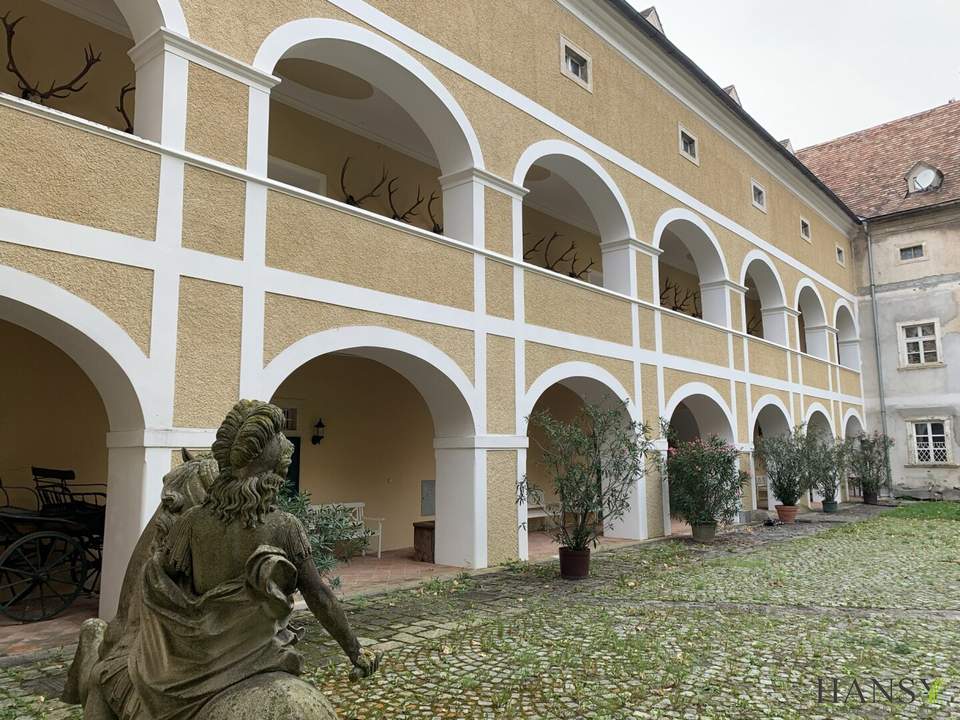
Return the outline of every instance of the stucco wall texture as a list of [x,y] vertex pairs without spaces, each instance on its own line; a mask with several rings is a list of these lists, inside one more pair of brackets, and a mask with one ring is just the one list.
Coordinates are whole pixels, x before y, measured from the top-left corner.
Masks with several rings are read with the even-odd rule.
[[487,450],[487,548],[489,565],[497,565],[518,558],[518,523],[516,497],[517,488],[516,471],[517,455],[515,450]]

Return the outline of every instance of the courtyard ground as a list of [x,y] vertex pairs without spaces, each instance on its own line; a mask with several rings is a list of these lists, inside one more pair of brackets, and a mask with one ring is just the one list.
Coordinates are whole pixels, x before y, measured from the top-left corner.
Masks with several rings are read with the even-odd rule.
[[[497,571],[428,582],[418,588],[347,601],[351,621],[364,643],[385,653],[381,672],[366,681],[349,683],[338,650],[308,615],[296,618],[308,627],[302,648],[308,659],[308,677],[332,699],[341,718],[842,718],[960,718],[960,510],[956,504],[928,504],[885,511],[853,505],[837,516],[791,526],[739,528],[722,535],[712,547],[698,546],[686,539],[615,548],[596,555],[591,579],[573,584],[557,579],[555,563],[519,564]],[[25,664],[0,663],[0,718],[78,718],[80,713],[51,699],[62,682],[65,660],[55,655]]]

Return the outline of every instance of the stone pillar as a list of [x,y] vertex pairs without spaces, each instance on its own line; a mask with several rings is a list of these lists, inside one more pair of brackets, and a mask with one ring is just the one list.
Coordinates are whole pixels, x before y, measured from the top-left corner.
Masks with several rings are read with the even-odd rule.
[[832,355],[831,345],[835,329],[825,324],[811,326],[805,325],[804,330],[807,352],[810,355],[829,360]]
[[600,247],[602,259],[603,277],[603,284],[605,288],[632,297],[637,297],[637,257],[639,242],[632,238],[626,238],[621,240],[600,242]]
[[745,287],[726,279],[700,283],[701,297],[701,306],[704,320],[728,328],[732,327],[730,292],[738,292],[742,296],[746,291]]
[[763,324],[763,335],[766,340],[785,346],[790,347],[790,326],[799,313],[791,308],[782,305],[768,308],[763,307],[761,311]]
[[860,367],[860,344],[858,339],[853,339],[841,340],[838,342],[839,348],[839,363],[846,367],[859,371]]
[[116,613],[121,587],[130,556],[143,530],[159,504],[163,477],[170,469],[172,448],[135,446],[116,446],[108,435],[108,492],[104,538],[102,574],[100,581],[100,617],[109,621]]
[[174,149],[183,149],[185,145],[188,76],[189,62],[184,55],[176,50],[177,46],[188,41],[164,28],[160,28],[135,46],[128,53],[134,63],[136,77],[134,131],[136,135]]

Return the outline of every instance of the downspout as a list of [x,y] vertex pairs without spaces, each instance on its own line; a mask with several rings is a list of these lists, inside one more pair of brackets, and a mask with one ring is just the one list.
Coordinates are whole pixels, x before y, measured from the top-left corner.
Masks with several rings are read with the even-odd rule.
[[[884,435],[888,437],[887,416],[881,359],[881,350],[879,334],[878,305],[877,301],[873,250],[868,221],[865,217],[862,221],[866,240],[868,265],[870,296],[873,330],[875,359],[877,370],[877,378],[878,398],[880,409],[881,430]],[[887,450],[884,457],[886,466],[886,473],[889,482],[891,475],[891,469],[889,457],[889,450]]]

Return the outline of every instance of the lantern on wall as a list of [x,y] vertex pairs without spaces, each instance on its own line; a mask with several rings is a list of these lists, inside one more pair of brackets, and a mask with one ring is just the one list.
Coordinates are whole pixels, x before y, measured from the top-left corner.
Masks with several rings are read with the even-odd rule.
[[314,445],[318,445],[325,436],[325,425],[321,417],[318,420],[314,426],[314,431],[310,442]]

